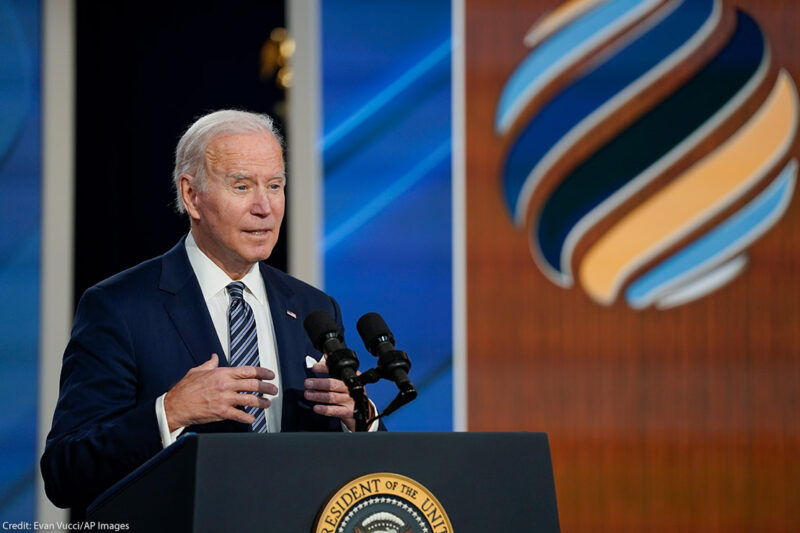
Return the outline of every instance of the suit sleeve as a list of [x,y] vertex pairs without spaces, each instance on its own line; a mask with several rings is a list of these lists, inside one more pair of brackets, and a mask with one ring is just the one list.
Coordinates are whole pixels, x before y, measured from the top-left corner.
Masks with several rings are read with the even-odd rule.
[[85,507],[103,491],[143,463],[160,450],[160,437],[154,410],[155,398],[142,400],[137,394],[137,365],[131,336],[123,314],[104,289],[95,287],[85,293],[79,304],[71,337],[64,354],[59,397],[41,463],[46,493],[53,503],[61,507]]

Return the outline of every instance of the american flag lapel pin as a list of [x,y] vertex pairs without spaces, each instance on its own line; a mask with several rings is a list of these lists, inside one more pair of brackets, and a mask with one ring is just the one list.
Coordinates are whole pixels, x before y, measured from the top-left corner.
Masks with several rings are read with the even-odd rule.
[[297,315],[293,312],[291,310],[287,310],[286,313],[289,316],[294,319],[297,319]]

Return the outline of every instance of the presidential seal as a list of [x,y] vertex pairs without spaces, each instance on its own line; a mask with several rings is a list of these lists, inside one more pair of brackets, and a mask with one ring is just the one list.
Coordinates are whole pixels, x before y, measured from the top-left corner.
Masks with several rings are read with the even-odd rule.
[[453,529],[443,507],[430,491],[412,479],[395,473],[376,473],[362,476],[345,484],[324,504],[318,515],[313,529],[314,533],[452,533]]

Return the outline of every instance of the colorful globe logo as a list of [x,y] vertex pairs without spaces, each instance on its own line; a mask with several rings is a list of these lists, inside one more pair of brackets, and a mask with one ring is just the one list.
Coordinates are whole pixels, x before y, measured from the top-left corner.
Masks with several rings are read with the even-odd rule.
[[497,105],[495,131],[508,144],[502,167],[502,193],[511,221],[530,236],[531,255],[543,274],[562,288],[579,284],[592,300],[607,306],[623,298],[632,308],[669,308],[700,298],[731,281],[743,271],[748,261],[747,248],[782,217],[792,198],[798,167],[791,154],[798,126],[798,91],[788,73],[775,65],[766,37],[752,17],[717,0],[574,0],[539,20],[524,39],[531,50],[506,82]]

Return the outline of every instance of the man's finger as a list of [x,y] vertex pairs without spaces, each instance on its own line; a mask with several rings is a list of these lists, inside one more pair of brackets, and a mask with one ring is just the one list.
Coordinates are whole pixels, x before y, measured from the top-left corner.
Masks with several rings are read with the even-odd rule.
[[353,409],[346,407],[320,404],[316,404],[313,409],[315,413],[330,417],[343,418],[351,418],[353,415]]
[[239,394],[237,398],[234,401],[234,405],[246,407],[257,407],[263,409],[268,409],[271,404],[270,400],[257,395],[249,394]]
[[258,393],[263,394],[273,395],[274,396],[278,394],[278,388],[275,384],[262,381],[258,381]]
[[311,370],[317,373],[326,374],[328,374],[329,371],[325,361],[324,360],[321,362],[316,363],[312,366]]
[[352,399],[348,394],[335,392],[306,390],[304,394],[305,398],[312,401],[330,404],[334,404],[343,405],[352,403]]
[[242,410],[234,408],[231,408],[227,413],[224,419],[227,419],[248,424],[251,424],[256,421],[254,416],[249,414]]
[[276,395],[278,393],[278,389],[276,385],[253,378],[253,379],[236,380],[234,390],[241,392],[255,392],[262,394]]
[[239,366],[235,367],[231,367],[230,371],[236,379],[246,379],[271,380],[275,378],[275,373],[271,370],[262,367],[248,366]]
[[336,392],[349,392],[346,386],[342,381],[330,378],[314,378],[312,379],[306,379],[304,383],[305,388],[309,390],[331,391]]
[[227,407],[239,408],[240,407],[258,407],[264,409],[268,408],[271,404],[270,400],[259,395],[255,394],[230,392],[223,397],[222,400],[223,404]]
[[203,370],[211,370],[218,367],[219,361],[218,355],[216,353],[212,353],[210,359],[205,362],[197,367],[195,368]]

